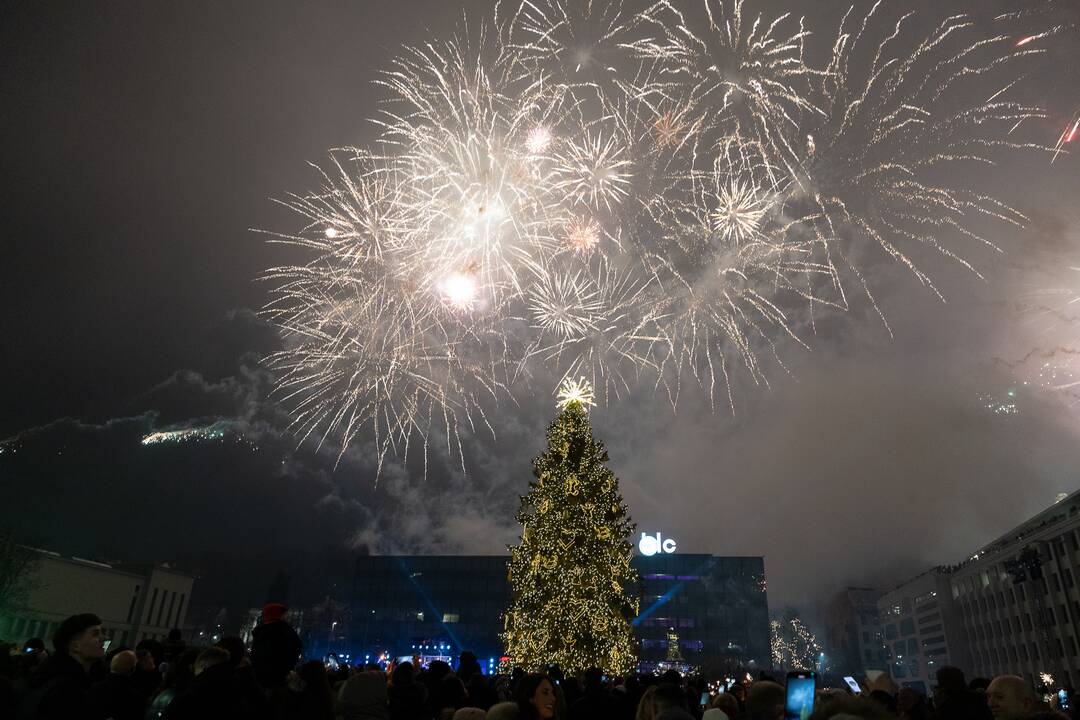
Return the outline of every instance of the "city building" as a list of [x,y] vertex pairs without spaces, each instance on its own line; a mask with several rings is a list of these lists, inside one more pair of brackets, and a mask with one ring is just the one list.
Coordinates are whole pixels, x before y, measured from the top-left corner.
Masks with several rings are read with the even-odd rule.
[[[418,654],[427,657],[451,657],[463,650],[472,650],[486,667],[494,667],[503,653],[501,616],[510,602],[505,556],[361,556],[357,561],[347,651],[355,658],[376,659],[385,652],[391,657]],[[768,667],[770,658],[768,615],[763,558],[759,557],[723,557],[695,554],[675,554],[667,550],[650,555],[636,555],[633,562],[640,578],[641,611],[634,623],[641,650],[642,667],[648,669],[667,659],[669,630],[679,639],[681,656],[689,665],[710,668],[732,665]]]
[[[979,550],[966,561],[950,570],[951,595],[962,614],[962,621],[969,643],[970,663],[967,669],[974,675],[989,677],[1003,673],[1019,674],[1035,684],[1080,687],[1080,649],[1077,638],[1080,633],[1080,590],[1076,587],[1080,573],[1080,492],[1074,492]],[[1051,676],[1053,681],[1041,677],[1045,674]]]
[[953,601],[949,570],[935,567],[880,595],[878,605],[885,654],[891,676],[899,685],[916,689],[925,694],[930,692],[936,684],[936,671],[944,665],[953,665],[966,669],[970,667],[966,634],[958,610]]
[[832,671],[843,676],[864,677],[868,670],[886,670],[887,662],[878,605],[882,592],[870,588],[848,587],[837,593],[826,606],[824,616],[826,630],[824,648]]
[[30,548],[20,548],[30,554],[28,595],[22,607],[0,618],[0,640],[19,643],[33,637],[41,637],[51,648],[51,637],[63,620],[78,613],[94,613],[101,618],[106,638],[113,644],[133,646],[145,638],[164,640],[171,628],[183,628],[194,583],[195,577],[163,565],[110,564],[74,557],[64,557],[54,552]]

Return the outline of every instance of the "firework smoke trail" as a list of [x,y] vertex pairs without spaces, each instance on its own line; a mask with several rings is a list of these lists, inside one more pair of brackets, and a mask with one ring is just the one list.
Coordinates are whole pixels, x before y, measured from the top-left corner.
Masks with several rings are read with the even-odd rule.
[[526,0],[504,5],[457,37],[403,50],[378,82],[388,96],[376,122],[382,133],[374,149],[333,152],[317,192],[283,200],[303,221],[296,232],[270,235],[310,252],[309,262],[267,271],[277,291],[266,311],[285,336],[285,349],[268,358],[301,437],[349,444],[373,440],[380,467],[387,453],[407,458],[412,442],[427,447],[437,433],[464,464],[461,433],[491,428],[486,413],[538,370],[588,380],[608,403],[646,384],[666,392],[674,408],[686,381],[734,411],[734,373],[767,387],[769,366],[784,368],[781,345],[805,346],[817,312],[847,309],[850,277],[871,299],[862,247],[877,247],[933,289],[913,250],[925,248],[970,267],[962,243],[989,245],[971,221],[978,216],[1016,225],[1025,219],[1006,204],[968,188],[958,171],[947,185],[929,178],[944,166],[990,164],[1000,149],[1025,149],[1007,131],[1039,112],[996,95],[975,107],[953,99],[955,88],[969,78],[1009,71],[1012,58],[1030,53],[1007,37],[979,38],[964,16],[951,17],[927,37],[909,37],[906,16],[893,26],[878,19],[880,2],[860,22],[846,16],[826,68],[813,68],[803,58],[809,34],[794,16],[762,17],[744,0],[659,1],[641,14],[628,14],[619,1]]

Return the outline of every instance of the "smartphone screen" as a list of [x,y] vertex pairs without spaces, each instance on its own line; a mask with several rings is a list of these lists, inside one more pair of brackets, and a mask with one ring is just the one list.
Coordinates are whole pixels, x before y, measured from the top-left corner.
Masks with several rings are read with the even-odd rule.
[[786,720],[807,720],[813,712],[813,708],[816,685],[816,678],[814,672],[792,672],[787,675],[786,710],[785,714]]
[[861,694],[861,688],[858,683],[853,677],[849,676],[844,676],[844,681],[855,695]]
[[706,706],[709,700],[709,693],[706,691],[702,692],[699,703],[702,706]]

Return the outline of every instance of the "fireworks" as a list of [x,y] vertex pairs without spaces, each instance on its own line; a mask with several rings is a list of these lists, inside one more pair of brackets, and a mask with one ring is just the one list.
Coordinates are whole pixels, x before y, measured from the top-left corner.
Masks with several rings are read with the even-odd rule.
[[[386,92],[376,149],[335,151],[318,191],[283,201],[304,220],[298,230],[273,236],[313,254],[309,262],[268,271],[278,290],[266,313],[282,328],[287,347],[269,358],[300,435],[339,439],[341,452],[358,437],[374,443],[379,459],[439,432],[460,453],[459,430],[485,427],[487,411],[539,369],[589,382],[601,400],[628,395],[638,387],[664,388],[674,406],[687,378],[735,411],[734,375],[740,371],[755,384],[767,384],[770,366],[780,367],[783,346],[806,346],[818,312],[849,309],[852,284],[877,307],[866,275],[873,248],[932,288],[926,253],[976,268],[967,258],[972,245],[992,247],[977,225],[984,220],[1019,225],[1025,218],[1006,204],[971,187],[972,168],[994,163],[996,153],[1027,148],[1008,133],[1040,112],[1007,99],[1013,58],[1032,53],[1037,38],[981,37],[967,18],[953,15],[925,37],[909,31],[908,16],[888,23],[878,2],[861,21],[846,15],[824,67],[811,66],[804,46],[815,40],[798,16],[765,17],[747,0],[661,0],[639,14],[629,13],[619,1],[535,0],[499,7],[463,35],[404,50],[378,82]],[[982,104],[959,101],[961,82],[1001,74]]]

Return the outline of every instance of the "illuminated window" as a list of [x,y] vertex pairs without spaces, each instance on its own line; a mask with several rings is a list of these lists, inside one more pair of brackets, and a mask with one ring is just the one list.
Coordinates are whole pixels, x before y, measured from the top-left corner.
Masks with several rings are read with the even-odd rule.
[[460,622],[460,615],[455,613],[444,613],[442,621],[444,623],[456,623]]

